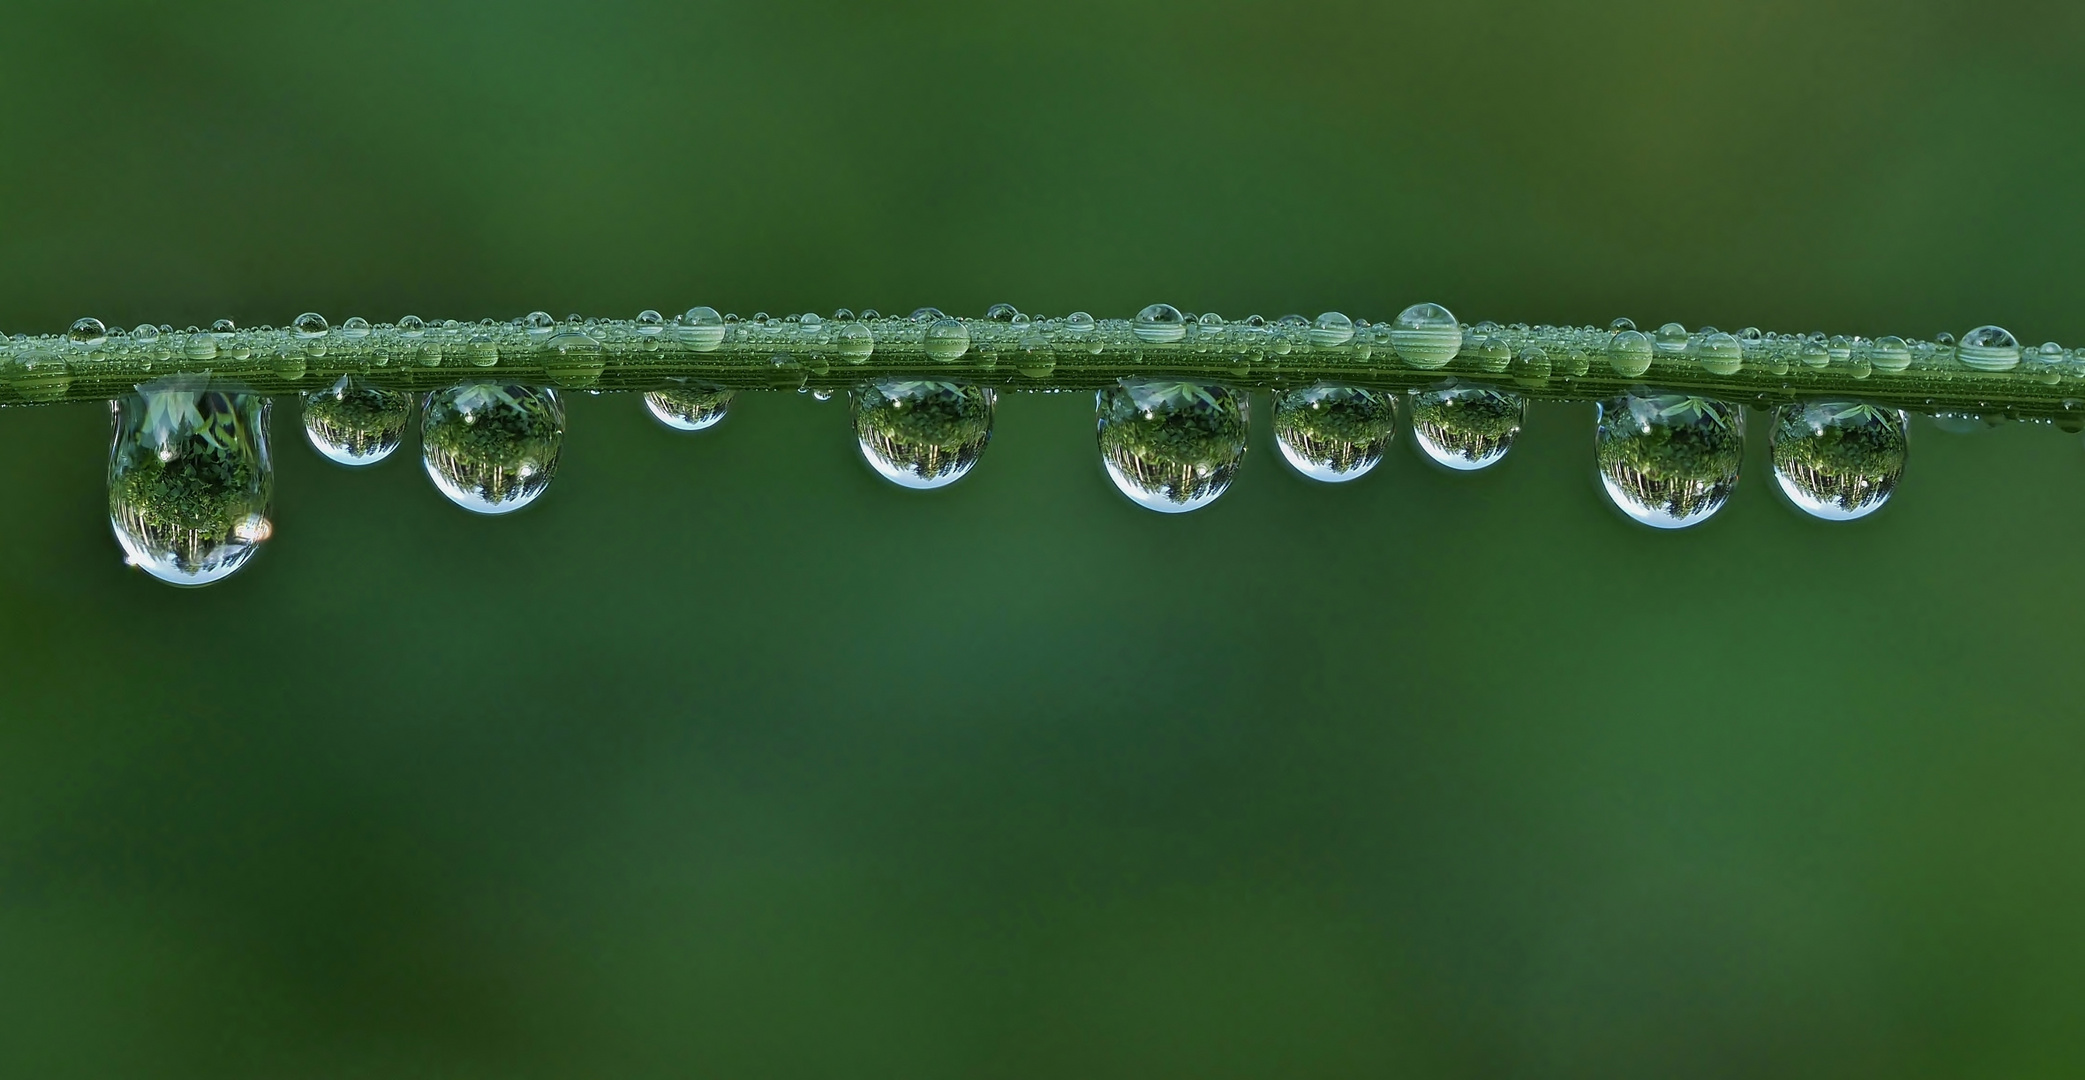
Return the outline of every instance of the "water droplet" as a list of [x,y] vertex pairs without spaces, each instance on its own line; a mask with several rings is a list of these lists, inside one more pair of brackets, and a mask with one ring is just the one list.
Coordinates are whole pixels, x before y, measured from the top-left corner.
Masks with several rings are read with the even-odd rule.
[[1851,359],[1855,345],[1861,339],[1842,335],[1835,335],[1826,341],[1826,346],[1830,361],[1834,363],[1845,364]]
[[1002,302],[991,305],[985,313],[985,319],[996,322],[1011,322],[1022,313],[1014,305]]
[[878,474],[902,487],[928,490],[949,485],[970,473],[990,440],[996,395],[994,391],[959,382],[888,379],[865,384],[851,394],[853,420],[861,455]]
[[405,315],[398,321],[397,328],[401,335],[416,338],[424,335],[426,331],[426,324],[421,318],[413,315]]
[[1806,339],[1798,346],[1797,359],[1806,367],[1820,370],[1828,367],[1831,361],[1830,349],[1824,342]]
[[344,321],[339,330],[340,336],[347,339],[359,339],[367,337],[371,330],[370,324],[363,317],[353,316]]
[[1690,346],[1690,351],[1696,361],[1708,373],[1719,376],[1734,376],[1742,367],[1742,346],[1736,337],[1728,333],[1712,332],[1695,339]]
[[799,334],[807,338],[815,338],[824,331],[824,320],[814,313],[806,313],[798,317],[794,317]]
[[1411,367],[1428,370],[1444,367],[1458,355],[1462,346],[1462,331],[1454,315],[1441,305],[1432,303],[1419,303],[1404,309],[1392,322],[1390,341],[1393,350]]
[[948,317],[939,309],[930,306],[915,309],[910,316],[912,322],[934,322]]
[[106,327],[100,320],[90,317],[78,319],[70,328],[67,335],[70,342],[77,346],[90,349],[104,344],[107,339]]
[[843,322],[854,321],[856,317],[855,313],[850,309],[842,307],[835,310],[831,317],[835,321]]
[[544,371],[562,387],[583,388],[596,383],[605,366],[603,344],[591,335],[575,330],[567,330],[549,338],[543,345],[546,355],[544,359]]
[[1735,335],[1741,344],[1747,348],[1762,343],[1766,337],[1758,327],[1745,327]]
[[635,329],[640,335],[654,336],[662,333],[665,328],[664,318],[659,311],[647,309],[638,314],[635,321]]
[[1096,327],[1097,323],[1093,316],[1083,311],[1075,311],[1065,318],[1064,329],[1073,334],[1083,334],[1092,332]]
[[549,336],[557,327],[557,320],[547,312],[539,310],[531,312],[521,320],[522,327],[531,337],[542,338]]
[[1355,336],[1355,326],[1349,317],[1340,312],[1330,311],[1321,314],[1309,330],[1308,337],[1311,346],[1319,348],[1331,348],[1348,344]]
[[1476,341],[1473,346],[1467,346],[1466,350],[1475,366],[1487,372],[1500,373],[1507,371],[1512,358],[1512,352],[1502,339],[1496,336],[1487,335]]
[[1159,303],[1147,306],[1136,315],[1133,325],[1133,333],[1141,340],[1149,343],[1160,344],[1181,341],[1185,335],[1185,318],[1179,310],[1168,304]]
[[1457,471],[1474,471],[1494,465],[1507,455],[1525,422],[1526,402],[1520,395],[1482,387],[1449,387],[1431,390],[1411,390],[1408,401],[1414,444],[1432,461]]
[[1640,330],[1624,330],[1607,343],[1607,364],[1614,369],[1614,373],[1625,379],[1632,379],[1651,369],[1651,359],[1657,350],[1651,343],[1651,336]]
[[1942,347],[1953,347],[1956,343],[1956,339],[1952,333],[1943,331],[1935,336],[1933,340],[1938,345]]
[[770,355],[768,381],[770,386],[777,389],[802,389],[807,381],[806,370],[793,354],[786,353]]
[[644,403],[649,411],[660,423],[680,431],[701,431],[714,426],[724,419],[735,392],[729,389],[701,384],[690,384],[644,394]]
[[1627,331],[1635,331],[1637,327],[1633,320],[1626,317],[1615,318],[1610,324],[1609,331],[1616,334]]
[[1873,369],[1889,373],[1903,372],[1910,366],[1912,359],[1911,349],[1902,337],[1886,336],[1873,341],[1866,352]]
[[1139,506],[1166,513],[1188,512],[1211,504],[1229,488],[1247,449],[1248,400],[1221,385],[1168,379],[1127,378],[1096,393],[1097,435],[1104,466],[1115,486]]
[[1744,419],[1741,407],[1701,397],[1671,394],[1628,394],[1600,403],[1596,431],[1596,457],[1604,488],[1617,507],[1633,519],[1658,528],[1673,529],[1694,525],[1711,517],[1726,504],[1737,483],[1744,450]]
[[861,320],[868,321],[879,319],[882,317],[877,309],[871,308],[864,308],[858,316]]
[[2061,344],[2051,341],[2042,344],[2037,351],[2040,362],[2045,363],[2059,363],[2064,360],[2065,354]]
[[25,399],[33,401],[48,401],[62,398],[70,386],[71,376],[68,365],[62,357],[42,348],[33,348],[17,356],[8,373],[8,383]]
[[148,323],[138,325],[132,332],[133,340],[142,345],[149,345],[157,342],[162,331],[156,326]]
[[108,472],[110,522],[127,561],[162,581],[181,586],[202,586],[222,579],[246,565],[272,531],[268,515],[274,477],[268,439],[269,404],[262,395],[217,389],[197,377],[178,377],[142,387],[111,402],[115,429]]
[[2000,327],[1987,325],[1972,330],[1964,334],[1956,351],[1957,358],[1965,365],[1975,369],[1987,371],[2004,371],[2015,367],[2021,359],[2022,349],[2017,339],[2008,331]]
[[230,339],[236,334],[237,328],[233,320],[226,318],[216,320],[213,324],[210,331],[220,342]]
[[1213,312],[1201,314],[1196,321],[1200,332],[1206,335],[1220,333],[1226,328],[1226,323],[1222,316]]
[[841,325],[834,335],[835,349],[846,362],[858,364],[866,361],[874,352],[875,338],[870,326],[865,323],[849,321]]
[[497,345],[489,335],[477,334],[466,344],[465,355],[467,362],[474,366],[489,367],[497,363],[499,356]]
[[182,346],[182,353],[186,359],[200,361],[214,359],[218,354],[218,342],[213,336],[191,330]]
[[303,418],[308,441],[322,456],[346,466],[365,466],[381,461],[397,449],[412,418],[414,400],[410,394],[377,386],[350,374],[337,380],[332,386],[304,397]]
[[1908,419],[1901,410],[1855,402],[1813,401],[1778,407],[1770,442],[1773,466],[1778,485],[1793,504],[1812,517],[1835,521],[1852,520],[1872,513],[1888,500],[1900,482],[1906,459]]
[[547,488],[558,467],[565,427],[565,413],[555,391],[497,382],[473,382],[429,394],[422,418],[421,435],[425,468],[437,488],[457,506],[482,514],[504,514],[534,502]]
[[1690,336],[1684,325],[1674,322],[1670,322],[1661,326],[1656,332],[1654,339],[1654,346],[1657,353],[1667,355],[1680,355],[1686,351]]
[[715,309],[705,306],[698,306],[690,309],[679,318],[675,331],[676,338],[694,351],[701,352],[713,351],[721,345],[725,336],[725,320]]
[[1363,476],[1379,464],[1396,430],[1395,397],[1362,388],[1322,384],[1310,388],[1274,394],[1273,422],[1277,445],[1284,459],[1301,474],[1312,479],[1332,483],[1350,481]]
[[1533,388],[1540,388],[1548,385],[1552,372],[1552,364],[1546,350],[1530,345],[1514,357],[1510,369],[1517,384]]
[[937,319],[928,326],[923,338],[923,349],[927,356],[937,361],[948,362],[961,358],[969,349],[971,340],[967,326],[960,320],[943,316]]

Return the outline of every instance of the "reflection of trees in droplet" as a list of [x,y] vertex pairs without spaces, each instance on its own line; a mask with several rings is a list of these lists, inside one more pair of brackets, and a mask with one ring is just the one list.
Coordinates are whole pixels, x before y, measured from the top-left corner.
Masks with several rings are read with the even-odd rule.
[[412,417],[414,399],[409,393],[377,387],[356,376],[346,375],[326,389],[306,396],[303,403],[303,419],[310,444],[329,460],[352,466],[370,465],[382,460],[396,450]]
[[1483,387],[1450,387],[1441,389],[1411,392],[1409,404],[1414,442],[1429,459],[1453,469],[1465,471],[1487,468],[1506,457],[1525,422],[1526,402],[1520,395]]
[[853,422],[863,457],[880,475],[902,486],[918,489],[945,487],[972,471],[990,439],[996,395],[989,389],[949,381],[888,379],[861,385],[851,395]]
[[730,389],[702,384],[690,384],[646,393],[643,398],[649,411],[660,422],[674,429],[685,431],[702,431],[717,424],[726,416],[729,405],[736,392]]
[[203,585],[224,578],[244,565],[273,530],[267,515],[274,477],[267,436],[269,404],[261,395],[211,387],[206,378],[168,379],[111,402],[114,426],[108,477],[111,525],[130,562],[158,579],[179,585]]
[[1284,458],[1301,474],[1327,483],[1353,480],[1372,470],[1381,460],[1395,430],[1395,399],[1363,388],[1321,384],[1309,388],[1275,394],[1273,420],[1277,444]]
[[506,513],[526,505],[541,495],[556,473],[564,431],[565,413],[555,391],[496,382],[469,383],[428,395],[422,423],[423,459],[429,475],[444,495],[465,509],[488,514]]
[[1702,522],[1726,504],[1737,483],[1744,450],[1743,414],[1739,407],[1709,399],[1679,394],[1629,394],[1600,403],[1596,435],[1596,457],[1604,488],[1619,508],[1636,520],[1661,528],[1679,528]]
[[1853,402],[1809,402],[1778,407],[1770,443],[1777,482],[1790,501],[1806,513],[1827,520],[1852,520],[1876,511],[1889,499],[1900,482],[1906,459],[1908,417],[1900,410]]
[[1221,385],[1178,380],[1131,378],[1096,393],[1098,442],[1106,469],[1116,486],[1139,505],[1163,512],[1184,512],[1206,506],[1228,489],[1246,450],[1247,400]]

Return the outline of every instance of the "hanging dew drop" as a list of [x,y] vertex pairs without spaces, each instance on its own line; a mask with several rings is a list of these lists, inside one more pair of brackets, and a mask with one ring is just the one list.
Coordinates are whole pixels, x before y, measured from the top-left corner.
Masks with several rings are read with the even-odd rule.
[[1741,407],[1691,395],[1632,393],[1600,403],[1596,428],[1596,459],[1603,486],[1613,503],[1632,519],[1662,529],[1684,528],[1709,519],[1727,503],[1736,485],[1744,451],[1744,419]]
[[1770,440],[1773,467],[1778,486],[1793,505],[1809,516],[1831,521],[1853,520],[1869,515],[1886,503],[1901,481],[1906,458],[1908,419],[1903,411],[1856,402],[1814,401],[1778,407]]

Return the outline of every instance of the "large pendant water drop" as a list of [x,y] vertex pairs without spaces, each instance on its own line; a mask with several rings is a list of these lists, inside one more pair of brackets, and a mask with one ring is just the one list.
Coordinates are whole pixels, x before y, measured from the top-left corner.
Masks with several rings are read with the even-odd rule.
[[1205,507],[1227,491],[1246,452],[1249,400],[1220,385],[1172,379],[1128,378],[1096,394],[1097,435],[1104,466],[1117,488],[1140,506],[1165,513],[1181,513]]
[[546,490],[558,467],[565,425],[564,410],[555,390],[495,382],[467,383],[430,394],[422,416],[423,461],[435,486],[456,505],[477,513],[504,514],[530,504]]
[[1395,398],[1364,388],[1322,384],[1275,395],[1273,421],[1277,445],[1285,461],[1308,478],[1331,483],[1350,481],[1365,475],[1380,463],[1396,429]]
[[930,489],[948,486],[970,473],[990,440],[996,396],[993,390],[958,382],[888,379],[860,385],[851,395],[853,422],[863,459],[881,476],[908,489]]
[[162,581],[181,586],[199,586],[218,581],[244,566],[273,531],[268,515],[274,475],[268,442],[269,402],[259,394],[211,387],[207,379],[178,378],[148,385],[111,403],[114,427],[108,475],[110,522],[129,562]]
[[1744,450],[1744,417],[1740,407],[1719,401],[1679,394],[1629,394],[1600,403],[1596,433],[1596,457],[1603,486],[1618,508],[1634,520],[1665,530],[1693,526],[1711,517],[1727,503],[1737,483]]
[[308,441],[320,454],[337,463],[357,467],[378,463],[397,449],[412,418],[414,403],[412,394],[371,385],[357,376],[345,375],[328,388],[305,397],[303,404],[303,419]]
[[1900,483],[1907,455],[1908,417],[1900,410],[1863,403],[1815,401],[1778,407],[1770,442],[1774,471],[1779,487],[1795,506],[1811,516],[1830,521],[1854,520],[1871,514],[1887,502]]

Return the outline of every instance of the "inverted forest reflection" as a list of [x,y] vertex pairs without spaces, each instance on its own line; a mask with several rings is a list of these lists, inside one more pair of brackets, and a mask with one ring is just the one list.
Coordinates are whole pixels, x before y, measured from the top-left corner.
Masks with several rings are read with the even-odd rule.
[[[274,480],[267,430],[269,399],[204,377],[182,376],[149,383],[111,403],[114,427],[108,473],[110,521],[128,562],[162,581],[181,586],[209,585],[243,568],[273,532],[269,510]],[[310,447],[329,461],[360,470],[394,454],[418,415],[423,467],[437,491],[461,509],[488,515],[509,514],[541,499],[555,478],[565,442],[566,413],[558,391],[487,378],[416,396],[349,376],[299,399]],[[1528,418],[1528,401],[1512,390],[1451,380],[1404,392],[1322,383],[1272,393],[1273,435],[1280,457],[1300,476],[1330,485],[1357,481],[1380,463],[1406,424],[1416,453],[1455,473],[1487,469],[1506,459]],[[1247,453],[1251,394],[1216,383],[1175,378],[1124,378],[1095,394],[1095,429],[1102,473],[1134,505],[1170,515],[1204,509],[1228,492]],[[1664,530],[1697,526],[1725,507],[1738,484],[1745,448],[1745,407],[1727,402],[1643,388],[1599,403],[1593,435],[1600,484],[1617,509],[1633,521]],[[1790,506],[1816,519],[1844,522],[1870,515],[1889,501],[1905,471],[1909,417],[1901,409],[1856,401],[1809,401],[1778,406],[1770,419],[1771,460],[1778,488]],[[928,490],[952,485],[975,471],[991,441],[998,390],[947,379],[879,379],[858,385],[848,397],[860,457],[876,475],[902,488]],[[660,424],[677,432],[704,433],[727,419],[736,390],[688,382],[642,394],[643,405]]]

